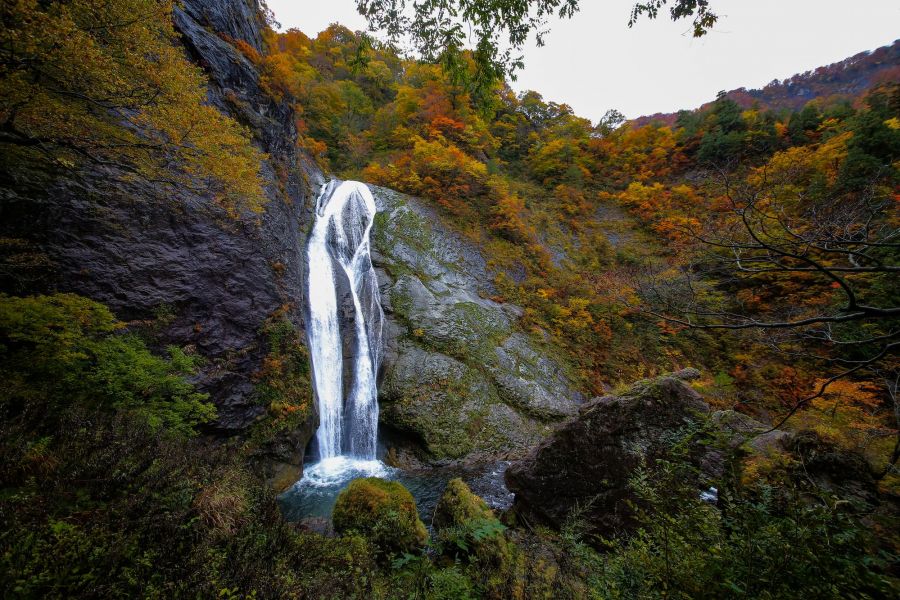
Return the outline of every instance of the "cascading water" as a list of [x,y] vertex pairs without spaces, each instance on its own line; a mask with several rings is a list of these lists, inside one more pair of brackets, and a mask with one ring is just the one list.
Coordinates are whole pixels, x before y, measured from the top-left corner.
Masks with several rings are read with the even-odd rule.
[[[301,484],[330,485],[352,472],[361,471],[375,475],[385,471],[384,465],[375,459],[378,416],[376,379],[379,365],[383,316],[375,272],[371,262],[369,238],[376,211],[374,198],[366,184],[351,181],[339,182],[331,181],[322,188],[316,204],[316,218],[308,246],[308,295],[309,305],[308,332],[316,400],[321,422],[316,437],[320,461],[307,469]],[[346,315],[342,322],[353,324],[342,330],[341,309]],[[349,348],[349,357],[345,359],[345,348]]]
[[[485,472],[440,471],[430,475],[408,473],[388,467],[376,458],[378,411],[376,381],[380,359],[383,316],[375,272],[371,262],[369,240],[376,210],[374,199],[368,187],[360,182],[331,182],[323,187],[317,201],[315,223],[308,243],[308,314],[307,325],[316,399],[320,417],[320,426],[316,434],[319,462],[305,467],[303,478],[280,497],[282,509],[291,520],[330,515],[336,496],[351,478],[366,476],[376,476],[400,481],[416,496],[422,518],[428,520],[449,478],[462,476],[484,496],[501,498],[500,506],[508,507],[511,498],[502,483],[503,467],[493,465]],[[498,489],[507,496],[497,495]]]

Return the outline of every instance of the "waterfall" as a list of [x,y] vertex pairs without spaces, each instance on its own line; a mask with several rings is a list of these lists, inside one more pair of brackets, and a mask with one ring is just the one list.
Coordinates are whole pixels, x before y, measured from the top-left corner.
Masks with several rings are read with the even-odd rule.
[[376,379],[380,360],[383,315],[375,272],[371,261],[369,237],[376,211],[375,200],[366,184],[352,181],[338,182],[332,181],[323,186],[316,203],[316,216],[308,247],[308,335],[316,400],[321,424],[316,434],[320,464],[336,466],[340,459],[375,461],[378,415]]

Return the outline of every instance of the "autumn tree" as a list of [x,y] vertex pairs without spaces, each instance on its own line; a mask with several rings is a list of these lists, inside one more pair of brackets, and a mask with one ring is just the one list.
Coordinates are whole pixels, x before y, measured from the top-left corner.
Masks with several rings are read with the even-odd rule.
[[125,175],[207,192],[229,209],[242,207],[260,211],[264,200],[259,168],[264,155],[252,146],[247,130],[206,103],[205,80],[201,70],[185,58],[172,24],[172,1],[147,0],[80,0],[64,1],[14,0],[3,3],[0,14],[3,30],[0,47],[0,140],[6,168],[36,164],[72,171],[85,164],[112,168]]
[[890,100],[896,92],[894,85],[870,95],[867,109],[839,124],[833,120],[825,129],[819,128],[820,144],[793,147],[775,154],[765,164],[745,172],[720,169],[710,175],[711,211],[705,220],[682,225],[681,232],[699,243],[697,254],[681,269],[681,275],[641,286],[649,314],[692,329],[757,331],[759,340],[794,364],[805,363],[822,370],[812,392],[799,394],[773,424],[777,428],[801,409],[834,395],[829,387],[845,378],[876,377],[889,383],[897,380],[900,339],[900,296],[897,289],[897,274],[900,270],[900,230],[897,219],[898,159],[900,155],[900,129],[893,124],[898,114]]

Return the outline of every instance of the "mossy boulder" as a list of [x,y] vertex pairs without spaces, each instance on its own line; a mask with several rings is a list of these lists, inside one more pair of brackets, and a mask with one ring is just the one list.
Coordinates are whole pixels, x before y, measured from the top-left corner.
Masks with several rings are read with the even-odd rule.
[[506,528],[499,520],[485,502],[477,496],[460,478],[449,481],[436,507],[432,523],[444,554],[459,559],[504,566],[514,551],[510,546],[505,534]]
[[402,484],[373,477],[353,479],[339,495],[336,501],[332,517],[335,531],[339,533],[357,533],[367,538],[380,550],[386,554],[395,554],[414,550],[424,545],[427,540],[427,530],[419,518],[414,498]]
[[433,520],[433,526],[437,529],[452,527],[464,526],[475,521],[484,521],[495,518],[493,512],[488,506],[485,501],[475,494],[471,490],[459,477],[448,482],[443,494],[436,507]]
[[[594,533],[606,536],[634,529],[637,525],[634,508],[638,500],[630,484],[633,477],[644,465],[669,457],[674,443],[686,436],[688,431],[701,431],[711,410],[701,397],[686,381],[697,378],[696,370],[686,369],[679,372],[637,382],[620,394],[595,399],[583,406],[577,418],[561,427],[524,459],[510,465],[505,475],[507,485],[515,494],[514,513],[530,524],[544,524],[560,529],[574,510],[580,510]],[[706,489],[721,476],[721,454],[703,442],[698,435],[683,441],[688,458],[697,468],[698,489]]]
[[465,565],[466,573],[481,586],[487,598],[525,598],[525,587],[527,558],[521,549],[507,537],[507,529],[483,500],[476,494],[459,478],[449,481],[436,507],[433,522],[440,548],[446,560]]

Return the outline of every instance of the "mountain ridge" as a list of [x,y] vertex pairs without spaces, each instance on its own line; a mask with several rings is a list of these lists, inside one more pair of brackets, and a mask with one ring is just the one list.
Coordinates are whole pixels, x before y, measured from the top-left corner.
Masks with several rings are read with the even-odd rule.
[[[891,44],[858,53],[843,60],[803,72],[781,80],[775,79],[762,88],[751,88],[741,87],[724,92],[725,97],[736,102],[745,109],[758,105],[765,109],[799,110],[809,101],[820,98],[827,102],[830,98],[853,98],[861,96],[864,92],[879,83],[900,78],[900,38]],[[637,128],[657,121],[669,126],[674,125],[681,111],[698,112],[710,108],[715,101],[711,100],[696,108],[666,113],[661,112],[638,117],[628,122]]]

